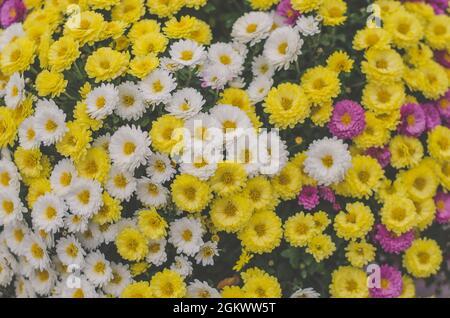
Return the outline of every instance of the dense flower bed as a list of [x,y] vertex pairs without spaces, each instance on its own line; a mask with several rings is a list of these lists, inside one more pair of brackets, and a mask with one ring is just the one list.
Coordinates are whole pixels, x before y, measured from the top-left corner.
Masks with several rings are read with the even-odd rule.
[[450,281],[449,263],[450,181],[450,21],[447,0],[403,1],[283,0],[85,0],[73,1],[5,0],[0,7],[0,85],[0,229],[0,291],[7,297],[394,297],[416,297],[415,280],[424,279],[433,284]]

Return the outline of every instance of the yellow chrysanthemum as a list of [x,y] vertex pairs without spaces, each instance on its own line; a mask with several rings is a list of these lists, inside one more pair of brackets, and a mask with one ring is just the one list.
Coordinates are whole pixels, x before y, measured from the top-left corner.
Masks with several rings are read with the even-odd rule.
[[183,120],[171,115],[163,115],[153,122],[150,132],[152,143],[154,149],[163,153],[170,154],[174,151],[178,151],[182,149],[178,149],[182,143],[183,137],[183,133],[182,129],[184,126],[184,122]]
[[362,270],[354,267],[348,266],[342,266],[335,270],[332,274],[332,281],[329,287],[331,297],[336,298],[366,298],[369,296],[369,292],[367,284],[367,278],[365,272]]
[[115,242],[118,252],[123,259],[130,261],[139,261],[143,259],[148,253],[148,249],[147,240],[142,233],[137,230],[130,227],[126,227],[119,232],[116,238]]
[[350,241],[347,246],[345,255],[350,264],[354,267],[361,268],[371,262],[375,259],[376,247],[371,244],[363,240],[359,242],[354,241]]
[[308,98],[313,104],[318,105],[329,102],[334,98],[338,96],[341,91],[339,77],[338,79],[338,74],[327,67],[319,66],[312,68],[308,69],[302,77],[301,80],[301,85]]
[[304,212],[300,212],[288,218],[284,225],[284,235],[287,242],[291,245],[295,247],[302,247],[306,246],[313,236],[317,235],[318,233],[314,220],[313,216],[310,214],[305,214]]
[[450,49],[450,16],[443,14],[445,15],[437,15],[433,16],[427,25],[425,31],[425,38],[428,44],[434,49],[442,50],[443,49]]
[[245,186],[247,178],[247,174],[243,165],[239,163],[235,162],[220,162],[217,166],[217,168],[214,174],[210,179],[211,189],[219,195],[223,196],[227,196],[237,192],[241,190]]
[[246,185],[242,192],[242,194],[248,198],[251,201],[252,205],[255,209],[259,209],[268,208],[274,200],[274,195],[272,189],[271,184],[269,180],[262,176],[258,176],[248,180]]
[[211,197],[211,192],[210,188],[207,183],[197,178],[197,177],[185,174],[182,174],[177,176],[173,182],[171,187],[172,199],[179,209],[192,213],[197,212],[201,212],[208,204]]
[[342,72],[348,73],[352,70],[354,62],[345,51],[338,50],[328,57],[327,62],[327,67],[332,70],[339,73]]
[[308,242],[306,252],[312,255],[317,263],[328,258],[333,254],[336,249],[336,245],[333,242],[330,236],[325,234],[320,234],[311,238]]
[[422,231],[429,227],[433,222],[435,218],[436,210],[436,205],[433,198],[429,198],[421,202],[414,202],[415,208],[416,206],[417,220],[417,228],[421,231]]
[[160,24],[157,20],[149,19],[143,19],[134,23],[127,35],[133,43],[134,42],[135,42],[139,39],[146,34],[155,32],[158,33],[161,31]]
[[403,288],[401,293],[399,296],[399,298],[415,298],[416,295],[415,284],[412,278],[406,275],[404,275],[402,276],[403,284]]
[[323,24],[326,26],[335,26],[343,24],[347,20],[347,16],[345,15],[347,11],[347,3],[342,0],[324,0],[320,7],[318,12],[323,18]]
[[245,298],[246,296],[245,292],[238,286],[225,286],[222,291],[221,293],[221,297],[224,298],[228,298],[232,299],[239,298]]
[[79,17],[79,21],[74,21],[68,20],[65,25],[64,30],[64,34],[73,37],[81,46],[87,43],[92,44],[100,39],[101,34],[105,26],[105,22],[101,14],[93,11],[82,11]]
[[111,16],[113,20],[119,20],[123,21],[127,23],[131,23],[136,22],[139,18],[145,14],[144,0],[121,0],[119,4],[114,7],[111,12]]
[[110,159],[107,151],[100,147],[93,147],[88,149],[86,155],[80,160],[75,162],[76,168],[80,176],[96,180],[102,183],[106,182],[109,172],[111,164],[110,163]]
[[277,175],[273,177],[272,182],[272,186],[275,192],[281,199],[285,200],[294,199],[295,195],[299,193],[302,187],[301,173],[296,165],[292,163],[288,163]]
[[362,101],[362,105],[367,109],[376,113],[389,113],[400,108],[403,104],[405,100],[405,92],[404,87],[402,83],[382,84],[375,82],[368,82],[364,88],[363,92]]
[[129,54],[119,52],[107,47],[103,47],[98,49],[94,52],[88,57],[86,62],[85,69],[87,74],[90,78],[94,78],[96,83],[102,81],[110,81],[120,76],[127,71],[129,60]]
[[149,285],[149,282],[145,281],[140,281],[142,282],[135,282],[130,284],[126,286],[122,292],[121,297],[122,298],[151,298],[152,296],[152,292]]
[[62,139],[56,144],[56,148],[59,153],[64,156],[69,156],[75,161],[79,160],[85,156],[90,145],[88,144],[92,141],[91,132],[85,126],[75,122],[68,122],[67,125],[68,131],[64,135]]
[[384,204],[380,211],[381,218],[382,222],[386,227],[389,230],[399,235],[407,232],[413,228],[417,223],[417,218],[416,209],[414,203],[409,199],[405,197],[391,196],[385,200]]
[[424,238],[416,239],[412,244],[405,252],[403,258],[403,265],[409,273],[415,277],[421,278],[425,278],[437,273],[440,267],[443,260],[442,252],[439,246],[436,241],[430,239]]
[[423,161],[421,163],[407,171],[401,172],[398,176],[402,184],[405,188],[409,196],[412,200],[420,202],[432,197],[436,194],[437,188],[439,184],[438,178],[433,169]]
[[260,10],[265,11],[270,9],[273,5],[278,3],[281,0],[249,0],[251,8],[255,10]]
[[439,161],[450,161],[450,129],[446,127],[442,126],[436,126],[428,135],[428,141],[427,139],[428,150],[431,156],[435,159]]
[[241,274],[244,283],[242,289],[246,296],[250,298],[280,298],[282,294],[281,286],[276,278],[257,268],[252,268]]
[[428,99],[436,100],[444,95],[447,91],[449,87],[450,83],[444,67],[437,63],[433,61],[429,61],[420,65],[414,69],[406,69],[403,79],[407,84],[410,89],[414,91],[419,91]]
[[44,70],[37,75],[35,85],[36,83],[36,88],[39,96],[44,96],[51,95],[52,97],[59,96],[66,88],[68,81],[64,79],[64,74],[55,72],[52,71]]
[[389,48],[389,46],[391,39],[389,32],[381,28],[364,28],[366,29],[358,30],[353,40],[353,48],[356,50],[363,50],[371,48]]
[[254,253],[269,253],[280,244],[281,238],[283,234],[281,220],[273,211],[257,211],[250,219],[247,225],[238,233],[238,237],[241,241],[244,248],[248,251]]
[[170,16],[174,15],[182,8],[184,4],[184,0],[147,0],[147,5],[150,13],[156,15],[161,18],[169,17]]
[[2,50],[0,60],[0,68],[2,73],[9,76],[16,72],[22,72],[27,70],[33,62],[35,56],[35,52],[36,46],[32,41],[27,38],[20,38],[6,45]]
[[291,0],[291,4],[293,8],[294,9],[302,13],[306,13],[315,10],[317,10],[323,2],[323,0]]
[[73,113],[75,120],[76,125],[80,125],[92,130],[92,131],[96,131],[103,127],[103,122],[102,120],[98,120],[91,118],[87,112],[87,105],[84,101],[82,102],[77,102],[73,111]]
[[5,147],[9,145],[12,145],[15,139],[17,132],[17,122],[13,119],[14,113],[12,109],[5,107],[0,107],[0,148]]
[[343,238],[347,240],[352,240],[362,238],[371,230],[374,223],[374,217],[369,207],[360,202],[348,203],[346,207],[347,214],[343,210],[336,215],[334,223],[334,227],[337,236]]
[[397,169],[410,167],[418,164],[422,158],[424,153],[422,143],[416,138],[406,136],[402,135],[398,135],[390,140],[389,148],[391,155],[391,165]]
[[112,197],[105,191],[102,195],[103,204],[97,213],[94,215],[92,221],[102,226],[103,225],[110,224],[117,221],[121,218],[121,214],[122,208],[120,201]]
[[21,174],[25,177],[31,178],[35,178],[39,177],[43,168],[41,162],[42,154],[39,149],[25,149],[19,146],[14,153],[14,161]]
[[355,137],[353,140],[358,147],[362,149],[366,149],[372,147],[381,147],[385,145],[389,141],[390,135],[390,131],[388,130],[387,123],[378,118],[374,113],[370,112],[366,112],[365,117],[366,125],[362,133]]
[[159,66],[159,61],[158,56],[157,58],[155,54],[148,54],[150,55],[136,57],[131,60],[129,66],[129,70],[128,72],[132,75],[141,79],[145,78],[147,75]]
[[405,48],[415,46],[420,40],[424,36],[423,27],[419,19],[415,15],[404,10],[398,10],[389,16],[386,20],[384,24],[384,28],[391,34],[393,44],[400,48]]
[[411,47],[409,47],[406,51],[406,58],[405,60],[410,64],[414,66],[420,66],[424,65],[428,62],[433,59],[434,53],[432,49],[430,47],[423,43],[419,43],[418,45]]
[[73,62],[78,58],[80,54],[79,47],[78,43],[72,38],[68,36],[63,36],[56,41],[52,43],[49,49],[48,56],[48,63],[52,71],[57,72],[61,72],[65,70],[70,69]]
[[155,208],[147,209],[138,211],[138,227],[142,234],[148,238],[154,240],[158,240],[166,236],[167,232],[166,231],[168,225],[165,219],[159,215]]
[[448,191],[450,191],[450,161],[444,161],[437,165],[437,173],[439,177],[441,185]]
[[212,204],[210,214],[211,220],[214,226],[220,231],[224,231],[229,233],[241,230],[249,221],[253,211],[250,200],[241,195],[233,195],[229,197],[221,197],[216,199]]
[[212,32],[209,25],[203,21],[191,16],[183,16],[178,20],[174,17],[167,21],[163,30],[167,37],[174,39],[191,39],[198,42],[200,44],[209,45],[212,39]]
[[264,102],[264,111],[269,114],[270,123],[281,129],[292,128],[296,125],[304,122],[310,112],[310,107],[308,99],[300,86],[292,83],[284,83],[271,89],[268,94]]
[[186,285],[181,275],[174,271],[168,269],[164,269],[164,270],[153,275],[150,281],[150,289],[153,297],[160,298],[181,298],[185,296],[186,292]]
[[26,199],[29,207],[32,208],[37,199],[46,193],[48,193],[52,191],[51,186],[51,184],[49,180],[45,178],[36,178],[38,179],[33,179],[29,182],[29,186],[27,195]]
[[319,211],[313,214],[313,218],[315,225],[316,230],[319,232],[323,232],[328,226],[331,222],[331,221],[329,218],[327,213],[323,211]]
[[400,55],[395,50],[391,49],[383,49],[371,48],[365,53],[366,61],[361,62],[361,67],[362,71],[367,77],[369,81],[374,81],[379,83],[383,83],[390,84],[399,81],[403,75],[404,67],[403,61]]
[[156,54],[156,55],[165,51],[168,43],[168,39],[162,34],[158,32],[152,32],[144,35],[137,39],[133,45],[132,49],[135,56],[145,56],[151,54]]

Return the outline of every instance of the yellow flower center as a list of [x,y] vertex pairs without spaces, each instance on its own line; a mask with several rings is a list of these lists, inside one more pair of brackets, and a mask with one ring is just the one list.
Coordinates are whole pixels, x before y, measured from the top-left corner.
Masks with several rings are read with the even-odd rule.
[[154,184],[152,183],[148,185],[148,193],[152,196],[157,196],[159,193],[158,187]]
[[352,119],[351,115],[347,112],[345,112],[343,116],[341,118],[341,123],[346,126],[350,124],[352,120]]
[[334,162],[333,157],[331,155],[327,155],[323,157],[322,160],[323,165],[328,168],[332,167]]
[[122,100],[125,107],[129,107],[133,106],[133,105],[135,101],[134,97],[133,96],[125,95],[127,96],[123,96]]
[[94,267],[94,271],[97,273],[104,274],[106,267],[104,263],[102,262],[97,262]]
[[284,55],[286,54],[286,51],[288,47],[288,43],[286,42],[282,42],[284,43],[279,44],[278,49],[279,54]]
[[398,207],[394,209],[393,208],[392,214],[392,218],[397,221],[402,221],[404,220],[406,216],[406,212],[404,208]]
[[189,61],[192,60],[193,56],[193,52],[191,51],[185,50],[181,52],[181,54],[180,59],[185,61]]
[[222,55],[221,57],[220,55],[220,59],[219,57],[221,63],[225,65],[227,65],[231,64],[232,60],[231,59],[228,55]]
[[72,174],[69,172],[63,172],[60,177],[60,184],[66,187],[70,185],[72,180]]
[[28,140],[33,140],[36,135],[36,134],[34,130],[35,129],[29,128],[27,131],[26,136]]
[[253,23],[252,23],[248,25],[246,29],[247,33],[254,33],[257,29],[257,24]]
[[106,101],[105,97],[101,96],[96,100],[96,105],[97,109],[100,109],[104,107],[106,103]]
[[4,200],[2,205],[4,210],[7,215],[10,215],[14,210],[14,205],[12,201],[8,200]]
[[50,220],[54,219],[57,213],[56,209],[52,208],[54,207],[49,206],[49,208],[48,206],[45,212],[45,215],[48,220]]
[[7,187],[9,184],[11,179],[8,172],[4,172],[0,174],[0,182],[3,186]]
[[188,242],[191,241],[193,236],[192,231],[187,229],[183,231],[182,236],[183,240]]
[[85,205],[89,203],[90,199],[90,192],[87,190],[83,190],[77,195],[78,199],[81,203]]
[[31,246],[31,253],[34,258],[38,259],[42,259],[44,255],[44,251],[43,250],[37,243],[33,243]]
[[130,155],[134,153],[136,148],[136,145],[134,143],[130,142],[127,142],[124,144],[123,151],[125,154],[126,155]]
[[128,182],[127,183],[127,179],[121,174],[119,174],[114,177],[114,184],[117,188],[121,188],[122,189],[126,187]]
[[74,243],[70,243],[66,248],[66,254],[72,258],[73,258],[77,257],[78,253],[78,249],[75,245]]
[[161,92],[164,88],[164,87],[161,82],[162,81],[158,80],[156,81],[152,84],[153,90],[153,91],[157,93]]
[[191,201],[195,199],[196,197],[196,189],[193,187],[188,187],[184,189],[184,194],[186,198],[187,199]]
[[13,98],[14,97],[18,96],[19,91],[17,86],[15,84],[12,88],[11,94]]
[[22,230],[20,229],[15,229],[13,234],[16,241],[21,243],[24,238],[24,234]]

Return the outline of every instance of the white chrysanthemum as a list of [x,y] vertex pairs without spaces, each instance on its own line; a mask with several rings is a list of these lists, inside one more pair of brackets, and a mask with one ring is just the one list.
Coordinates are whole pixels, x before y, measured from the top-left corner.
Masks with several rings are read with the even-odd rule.
[[236,20],[236,21],[233,25],[231,35],[235,40],[241,43],[247,44],[248,42],[252,46],[269,36],[273,23],[271,15],[265,12],[257,11],[253,11],[245,14]]
[[103,287],[104,292],[111,295],[115,297],[120,297],[124,288],[128,286],[133,281],[131,274],[129,270],[128,265],[123,265],[125,264],[111,262],[110,266],[112,270],[112,277],[110,281]]
[[66,116],[63,110],[58,107],[53,100],[47,100],[39,100],[36,105],[36,110],[34,115],[35,119],[35,128],[38,140],[42,142],[45,145],[49,145],[53,144],[61,139],[64,135],[67,130],[66,124],[65,122]]
[[96,251],[94,252],[90,252],[85,258],[84,274],[85,274],[87,279],[95,286],[103,286],[109,282],[112,278],[112,271],[110,263],[100,251]]
[[[198,177],[202,180],[206,180],[214,174],[217,168],[217,163],[223,161],[223,154],[220,150],[223,148],[215,148],[210,151],[208,150],[209,144],[203,144],[200,142],[195,142],[194,145],[186,149],[180,159],[180,167],[179,169],[181,173],[188,174]],[[196,146],[200,144],[200,146]]]
[[179,70],[183,68],[183,65],[182,65],[170,58],[166,57],[161,57],[160,59],[159,68],[170,73],[174,73]]
[[45,244],[47,248],[47,249],[51,249],[54,247],[55,243],[55,233],[51,232],[47,232],[44,230],[35,230],[35,232],[42,240]]
[[217,242],[208,241],[200,247],[200,249],[196,255],[195,258],[197,264],[202,264],[202,266],[213,265],[214,265],[214,256],[218,256],[219,255],[218,251]]
[[226,149],[226,160],[239,163],[243,165],[246,169],[247,175],[251,176],[257,174],[259,171],[261,166],[269,161],[269,156],[268,152],[267,147],[261,146],[258,141],[258,136],[253,130],[249,130],[248,132],[240,136],[232,142],[228,143]]
[[4,100],[7,107],[14,109],[19,106],[24,97],[25,93],[25,82],[23,76],[19,73],[16,72],[10,76],[8,83],[6,84],[5,91]]
[[62,283],[61,281],[60,292],[56,297],[65,298],[97,298],[98,295],[93,284],[88,281],[86,277],[82,275],[81,277],[76,277],[76,279],[64,281]]
[[26,35],[23,29],[22,23],[13,23],[5,29],[4,29],[2,33],[0,33],[0,51],[2,51],[5,46],[13,41]]
[[200,280],[196,279],[188,285],[187,290],[187,297],[190,298],[221,298],[221,296],[217,289],[216,289],[212,287],[206,282],[198,281]]
[[301,53],[303,42],[298,32],[292,28],[288,26],[284,26],[273,31],[265,43],[264,48],[263,54],[266,59],[277,69],[282,69],[280,68],[288,69],[291,63],[296,60]]
[[27,259],[26,256],[23,255],[18,257],[18,270],[16,271],[17,273],[26,277],[30,277],[32,272],[34,269],[33,267]]
[[120,169],[113,165],[110,170],[108,179],[105,187],[109,194],[115,198],[124,201],[129,201],[131,197],[136,190],[137,182],[132,173],[128,171]]
[[252,64],[252,73],[254,77],[257,77],[262,76],[268,78],[272,78],[275,72],[275,68],[274,67],[268,60],[265,56],[261,54],[253,59]]
[[83,216],[90,217],[98,212],[103,203],[102,198],[102,188],[99,182],[82,178],[79,178],[75,185],[73,186],[73,190],[68,194],[66,199],[69,206],[70,212]]
[[92,147],[97,147],[105,149],[108,152],[109,144],[111,137],[110,133],[105,133],[105,134],[98,136],[93,142]]
[[182,276],[182,277],[186,277],[191,275],[193,270],[192,264],[186,256],[178,255],[179,256],[175,256],[174,261],[170,267],[170,270],[172,270],[176,272]]
[[275,131],[268,132],[264,131],[258,136],[258,141],[259,147],[266,147],[267,151],[269,155],[266,163],[262,163],[260,169],[261,174],[272,176],[280,172],[282,168],[286,165],[289,157],[289,153],[285,141],[280,138],[279,134]]
[[4,227],[4,229],[6,244],[10,250],[14,253],[18,255],[23,255],[27,236],[29,235],[30,231],[26,223],[22,222],[14,222]]
[[244,62],[248,54],[249,50],[247,46],[247,45],[244,44],[237,41],[232,41],[231,44],[232,48],[241,56]]
[[326,137],[319,140],[315,140],[309,147],[306,153],[306,158],[304,162],[304,170],[309,176],[318,181],[319,184],[324,185],[328,185],[342,181],[346,172],[351,166],[351,155],[348,149],[348,145],[341,140],[336,138],[328,138]]
[[141,165],[145,164],[148,156],[151,153],[150,148],[150,139],[147,132],[143,132],[140,127],[138,127],[134,126],[123,126],[118,129],[111,138],[109,145],[109,155],[114,165],[123,170],[133,171]]
[[162,239],[158,240],[149,240],[148,244],[148,248],[149,252],[146,257],[146,261],[156,266],[159,266],[163,264],[167,259],[167,254],[165,250],[166,244],[167,243],[166,239]]
[[48,267],[50,260],[47,251],[46,245],[43,241],[38,235],[34,234],[29,234],[27,238],[25,245],[24,254],[30,264],[33,268],[42,270]]
[[186,40],[180,40],[172,44],[169,51],[172,60],[184,66],[194,66],[200,64],[206,57],[206,53],[202,45],[200,45],[195,41],[188,39]]
[[200,76],[202,83],[202,87],[209,87],[215,90],[222,90],[228,82],[232,80],[236,76],[231,69],[222,64],[211,63],[204,66],[201,71]]
[[38,148],[40,145],[40,141],[38,138],[35,126],[36,126],[36,120],[34,116],[28,116],[20,125],[18,131],[19,140],[20,146],[26,149]]
[[64,218],[64,225],[68,232],[71,233],[75,233],[82,232],[86,231],[88,224],[88,219],[86,216],[82,216],[77,214],[66,214]]
[[146,110],[147,106],[144,100],[141,92],[138,85],[132,82],[128,81],[121,84],[117,87],[119,96],[117,107],[115,109],[115,113],[120,117],[125,120],[137,120],[142,117]]
[[67,207],[63,199],[55,194],[51,193],[46,193],[37,199],[33,206],[32,213],[31,212],[33,224],[36,229],[43,230],[47,232],[55,232],[64,225],[63,218],[64,215],[67,211]]
[[302,289],[300,288],[291,295],[290,298],[319,298],[320,296],[321,295],[312,288],[308,288]]
[[18,193],[20,189],[20,175],[14,163],[7,159],[0,159],[0,191],[12,191]]
[[30,281],[23,276],[16,276],[14,284],[15,296],[17,298],[36,298],[36,295]]
[[86,251],[91,251],[97,248],[104,242],[104,238],[102,234],[99,229],[99,225],[96,223],[90,222],[89,221],[87,230],[83,232],[77,233],[76,236],[80,242],[84,249],[88,250]]
[[221,65],[228,69],[233,75],[233,77],[239,75],[243,69],[244,57],[240,55],[230,43],[225,43],[220,42],[213,44],[209,47],[208,54],[208,58],[211,63],[216,67],[215,65]]
[[304,36],[311,36],[320,33],[319,21],[316,18],[312,16],[301,16],[297,19],[295,28]]
[[17,193],[13,190],[7,190],[3,191],[0,191],[0,225],[7,225],[13,222],[17,221],[21,221],[23,217],[22,213],[27,211]]
[[147,176],[152,180],[150,181],[161,184],[167,182],[172,178],[176,171],[172,164],[170,159],[167,155],[159,153],[153,153],[149,158],[148,162],[148,166],[146,169]]
[[223,144],[223,130],[220,123],[212,116],[208,114],[204,113],[200,113],[195,116],[185,121],[184,127],[188,130],[184,132],[187,133],[184,137],[185,148],[189,148],[198,143],[204,143],[208,144],[212,147],[219,146]]
[[190,118],[196,115],[201,111],[202,107],[205,103],[202,94],[193,88],[184,88],[174,93],[172,97],[166,106],[166,110],[171,114],[179,118],[186,119]]
[[114,111],[117,106],[119,102],[119,92],[117,88],[112,84],[104,84],[94,88],[86,97],[86,106],[87,112],[91,118],[99,120],[103,119],[109,115]]
[[84,260],[85,252],[80,243],[73,235],[68,235],[60,238],[56,245],[56,253],[61,263],[67,266],[74,265],[78,266],[80,269],[84,264]]
[[2,257],[0,257],[0,287],[4,287],[8,286],[11,282],[14,275],[14,273],[12,269],[9,266],[6,260]]
[[56,274],[54,270],[47,268],[49,269],[39,270],[35,269],[31,274],[30,279],[31,285],[36,293],[41,296],[48,296],[51,292],[53,288],[57,278]]
[[121,232],[123,229],[128,227],[135,228],[137,227],[137,219],[135,218],[122,218],[116,223],[118,232]]
[[143,97],[146,101],[155,105],[161,103],[167,102],[169,100],[171,92],[176,89],[177,84],[171,73],[167,71],[161,69],[157,69],[151,73],[144,79],[138,84],[142,92]]
[[195,218],[191,218],[183,217],[185,218],[178,219],[174,221],[170,224],[170,229],[168,242],[174,245],[177,249],[177,253],[183,253],[189,256],[193,256],[199,251],[200,247],[203,243],[202,237],[203,231],[200,220]]
[[63,196],[67,195],[71,190],[73,186],[77,182],[78,174],[75,167],[73,163],[70,159],[62,159],[55,165],[51,174],[50,180],[52,191],[58,195]]
[[271,29],[273,33],[273,31],[281,27],[286,25],[285,21],[285,17],[282,16],[278,14],[276,10],[273,10],[269,12],[273,20],[273,24]]
[[224,133],[225,143],[232,142],[236,138],[249,131],[253,129],[253,125],[245,112],[239,108],[234,106],[228,105],[217,105],[210,110],[211,115],[219,124],[218,128]]
[[152,182],[149,178],[143,177],[139,179],[138,178],[136,194],[138,199],[143,205],[153,207],[159,207],[165,205],[168,199],[169,195],[169,190],[165,187],[158,183]]
[[98,224],[99,229],[102,234],[104,243],[107,244],[111,242],[115,241],[116,238],[119,232],[118,229],[117,223],[105,223],[107,224],[99,225]]
[[273,79],[271,77],[259,76],[254,79],[249,85],[247,92],[252,103],[256,104],[264,100],[267,95],[272,87],[273,83]]

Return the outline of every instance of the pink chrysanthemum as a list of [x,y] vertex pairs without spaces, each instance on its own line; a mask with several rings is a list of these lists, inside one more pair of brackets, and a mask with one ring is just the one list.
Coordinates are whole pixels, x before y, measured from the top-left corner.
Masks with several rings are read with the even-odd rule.
[[434,52],[434,56],[437,62],[441,64],[443,66],[447,68],[450,68],[450,54],[446,51],[448,50],[439,50],[441,51],[436,51]]
[[391,232],[382,224],[378,224],[376,227],[375,240],[380,244],[384,251],[389,253],[398,254],[402,252],[411,246],[412,242],[414,239],[414,233],[412,230],[403,234],[399,236]]
[[426,120],[425,113],[420,105],[416,104],[404,104],[401,109],[401,122],[398,128],[399,133],[404,134],[410,136],[417,137],[421,135],[425,131],[426,127]]
[[439,111],[438,110],[433,103],[424,103],[426,104],[422,104],[422,108],[425,114],[426,120],[426,128],[427,130],[431,130],[442,123]]
[[369,148],[364,152],[368,155],[376,159],[383,168],[384,168],[390,163],[391,157],[391,153],[388,146],[380,147],[381,148],[373,147]]
[[343,100],[335,104],[330,122],[329,121],[328,127],[331,133],[335,136],[339,138],[344,139],[352,138],[360,134],[364,130],[365,126],[365,113],[363,108],[357,103],[353,101],[349,100]]
[[437,101],[437,107],[442,119],[447,122],[450,122],[450,89],[442,98]]
[[317,188],[318,187],[310,186],[304,186],[300,193],[298,197],[298,204],[303,206],[306,210],[311,210],[315,208],[319,203],[319,192]]
[[450,221],[450,194],[442,192],[437,193],[437,194],[434,199],[436,206],[437,213],[436,216],[436,221],[441,224],[442,224],[446,223]]
[[291,1],[289,0],[281,0],[276,9],[276,13],[280,16],[284,17],[284,23],[288,25],[294,25],[297,19],[300,15],[300,12],[297,11],[292,8]]
[[22,20],[26,12],[26,8],[22,0],[6,0],[3,4],[0,9],[0,24],[5,28],[14,23]]
[[371,297],[376,298],[393,298],[398,297],[401,293],[403,289],[403,283],[402,276],[401,272],[394,267],[385,264],[381,266],[380,271],[381,280],[379,288],[375,287],[369,289]]

